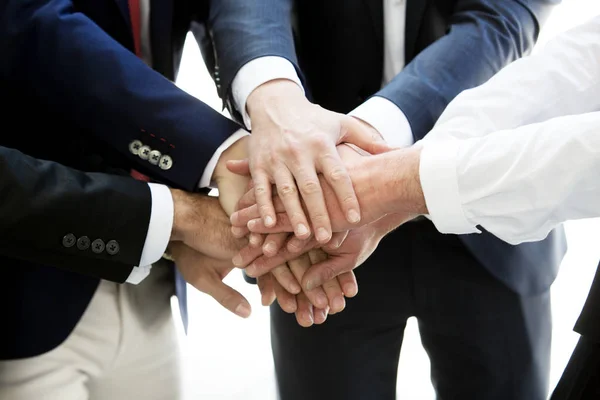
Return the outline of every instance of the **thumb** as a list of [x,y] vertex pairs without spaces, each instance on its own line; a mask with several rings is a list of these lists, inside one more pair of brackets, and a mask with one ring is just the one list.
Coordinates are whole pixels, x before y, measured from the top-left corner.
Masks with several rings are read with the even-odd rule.
[[315,288],[319,287],[343,273],[352,270],[352,268],[346,268],[340,257],[330,257],[330,258],[312,266],[307,270],[302,278],[301,286],[307,291],[313,290]]
[[251,307],[246,298],[237,291],[225,284],[215,276],[215,277],[208,279],[205,288],[198,287],[198,289],[204,292],[212,297],[225,308],[235,314],[243,318],[249,317],[251,313]]
[[378,131],[366,123],[348,115],[343,121],[346,133],[342,139],[343,142],[352,144],[371,154],[379,154],[393,150],[394,148],[388,145]]
[[231,160],[227,161],[226,165],[228,170],[233,173],[240,175],[246,176],[250,176],[249,161],[248,159],[244,159],[242,160]]

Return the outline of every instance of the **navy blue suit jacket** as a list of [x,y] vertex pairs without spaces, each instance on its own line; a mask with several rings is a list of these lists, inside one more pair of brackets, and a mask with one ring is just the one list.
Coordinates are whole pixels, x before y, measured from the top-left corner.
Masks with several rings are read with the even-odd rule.
[[[231,106],[231,83],[237,72],[248,61],[262,56],[273,55],[285,58],[294,64],[311,99],[327,109],[347,113],[375,94],[389,99],[401,109],[409,121],[415,141],[425,137],[449,102],[463,90],[482,84],[507,64],[528,53],[534,45],[542,23],[558,0],[407,0],[405,39],[405,53],[406,67],[382,89],[384,28],[382,0],[259,0],[244,2],[224,0],[212,6],[210,23],[222,86],[220,93],[235,116],[240,117]],[[558,228],[545,241],[512,246],[488,234],[462,236],[463,242],[490,272],[514,290],[525,295],[539,293],[548,289],[555,278],[566,247],[563,230]],[[233,10],[243,8],[242,19],[230,17]]]
[[[35,157],[51,160],[86,171],[99,171],[127,175],[132,167],[160,182],[194,192],[206,165],[219,145],[241,127],[174,85],[185,38],[190,28],[207,17],[209,1],[175,0],[151,0],[151,33],[154,70],[145,65],[134,53],[127,0],[4,0],[0,5],[0,89],[6,104],[3,115],[4,127],[0,136],[0,145],[16,148]],[[0,301],[4,305],[3,326],[8,327],[7,340],[0,341],[0,359],[30,357],[49,351],[66,339],[84,312],[99,283],[100,279],[2,256],[3,276],[0,280]],[[131,153],[128,146],[136,139],[171,157],[174,163],[170,169],[162,169]],[[135,238],[127,237],[131,230],[115,228],[112,234],[122,245],[131,244],[141,252],[148,226],[137,226]],[[134,266],[125,264],[119,273],[107,273],[103,278],[123,283]],[[67,221],[64,234],[72,231],[78,236],[76,221]],[[49,240],[61,247],[62,234]],[[185,294],[183,281],[176,279],[180,293]]]

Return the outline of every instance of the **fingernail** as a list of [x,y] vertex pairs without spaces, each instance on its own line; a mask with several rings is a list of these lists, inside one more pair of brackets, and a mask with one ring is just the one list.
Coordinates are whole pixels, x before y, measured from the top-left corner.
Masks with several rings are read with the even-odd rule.
[[274,221],[272,217],[270,216],[266,216],[264,222],[267,227],[271,227],[274,223]]
[[248,221],[247,225],[248,229],[252,230],[256,225],[257,220],[251,220],[249,221]]
[[241,255],[237,254],[232,260],[233,264],[237,267],[241,266],[243,261]]
[[257,271],[256,266],[252,264],[246,268],[245,269],[246,275],[253,278]]
[[350,297],[352,297],[356,295],[358,291],[357,285],[348,283],[349,284],[344,285],[344,288],[343,288],[345,296]]
[[296,282],[292,282],[294,283],[291,283],[289,289],[292,294],[297,294],[301,292],[301,288]]
[[266,255],[266,253],[273,254],[277,252],[276,244],[272,242],[268,242],[263,248],[263,251]]
[[241,304],[237,306],[234,313],[243,318],[245,318],[249,317],[251,313],[251,309],[246,304],[242,303]]
[[318,308],[323,308],[327,307],[328,303],[328,300],[325,294],[321,293],[317,296],[317,300],[316,298],[318,304],[317,305]]
[[333,301],[333,303],[332,308],[338,312],[344,309],[345,307],[345,301],[343,297],[341,296],[336,296]]
[[315,287],[314,281],[310,280],[309,279],[306,283],[305,288],[308,291],[313,290]]
[[256,246],[260,243],[260,238],[254,235],[250,235],[250,237],[249,241],[251,245]]
[[309,232],[308,228],[303,224],[299,224],[297,227],[296,231],[296,235],[299,236],[304,236],[308,234]]
[[319,228],[317,234],[317,240],[320,242],[326,242],[330,239],[330,235],[326,229],[324,228]]
[[360,220],[360,215],[356,210],[352,209],[348,211],[348,218],[349,222],[354,224],[359,222]]

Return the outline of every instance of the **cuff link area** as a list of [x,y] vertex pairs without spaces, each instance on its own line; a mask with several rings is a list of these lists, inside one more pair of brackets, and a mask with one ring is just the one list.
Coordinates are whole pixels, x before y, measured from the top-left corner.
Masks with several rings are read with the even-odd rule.
[[141,159],[148,162],[152,165],[158,166],[161,169],[166,171],[172,168],[173,164],[173,160],[170,156],[166,154],[162,154],[159,150],[153,149],[149,146],[145,144],[140,140],[133,140],[129,145],[129,151],[132,155],[136,155]]

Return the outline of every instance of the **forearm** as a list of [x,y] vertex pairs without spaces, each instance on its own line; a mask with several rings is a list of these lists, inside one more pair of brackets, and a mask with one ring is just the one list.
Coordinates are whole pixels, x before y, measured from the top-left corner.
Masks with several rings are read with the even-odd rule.
[[[0,201],[1,251],[8,256],[58,267],[117,281],[124,281],[133,267],[139,264],[148,229],[151,212],[151,194],[147,184],[124,177],[102,174],[80,172],[53,162],[37,160],[12,149],[0,148],[0,173],[4,188]],[[99,252],[93,245],[98,238],[103,244]],[[112,240],[118,246],[108,248]]]
[[[450,101],[463,90],[482,84],[505,66],[530,51],[537,39],[539,20],[522,2],[511,0],[463,0],[458,1],[450,21],[450,26],[448,32],[418,54],[395,79],[379,92],[379,96],[389,99],[401,109],[409,121],[415,140],[421,139],[431,129]],[[532,1],[538,9],[545,10],[552,7],[544,1]]]
[[543,239],[557,225],[568,220],[600,216],[600,185],[596,175],[600,167],[600,142],[597,130],[600,125],[600,112],[564,117],[511,130],[497,132],[480,138],[425,143],[421,159],[421,180],[430,215],[438,230],[445,233],[478,233],[477,225],[512,244]]
[[534,55],[516,61],[505,68],[483,85],[464,92],[451,102],[440,118],[433,131],[428,134],[424,141],[446,138],[465,139],[484,135],[501,130],[512,129],[529,124],[541,122],[554,117],[594,111],[600,109],[600,40],[599,42],[600,16],[556,37]]
[[[14,93],[35,93],[33,104],[44,108],[44,112],[60,114],[74,126],[87,128],[84,132],[107,144],[126,158],[134,168],[156,179],[190,191],[196,190],[204,169],[215,150],[240,127],[216,111],[179,88],[175,84],[147,66],[134,54],[111,37],[84,13],[76,11],[70,0],[51,0],[32,2],[9,0],[0,7],[0,53],[4,54],[0,72]],[[140,156],[132,146],[139,141],[171,159],[166,164],[154,162]]]

